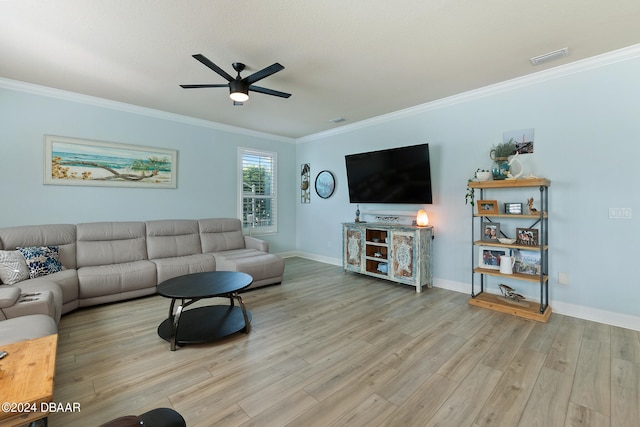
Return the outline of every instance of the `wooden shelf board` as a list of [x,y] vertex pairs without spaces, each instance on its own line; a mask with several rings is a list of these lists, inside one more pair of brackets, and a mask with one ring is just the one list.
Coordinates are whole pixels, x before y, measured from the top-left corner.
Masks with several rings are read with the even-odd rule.
[[[474,241],[474,245],[483,246],[501,247],[508,248],[524,250],[536,251],[540,251],[540,246],[532,246],[513,244],[504,244],[497,242],[492,242],[480,240],[476,240],[478,241]],[[548,250],[548,245],[543,245],[543,251]]]
[[540,313],[540,304],[536,302],[523,301],[518,304],[511,304],[498,299],[498,295],[491,294],[484,292],[471,298],[467,302],[472,305],[528,319],[546,323],[551,315],[551,307],[547,306],[544,313]]
[[[527,281],[539,283],[540,281],[540,276],[538,275],[518,273],[508,274],[502,274],[497,270],[489,269],[477,267],[473,269],[475,273],[483,274],[507,278],[510,278]],[[548,276],[543,274],[543,282],[548,281]]]
[[543,178],[523,178],[519,179],[492,180],[486,181],[470,181],[468,184],[469,188],[510,188],[525,187],[546,186],[550,186],[550,180]]
[[[523,219],[530,219],[535,220],[540,219],[540,213],[532,214],[510,214],[500,213],[494,214],[478,213],[474,213],[473,216],[476,217],[483,217],[500,218]],[[548,218],[548,215],[545,211],[543,214],[543,218]]]

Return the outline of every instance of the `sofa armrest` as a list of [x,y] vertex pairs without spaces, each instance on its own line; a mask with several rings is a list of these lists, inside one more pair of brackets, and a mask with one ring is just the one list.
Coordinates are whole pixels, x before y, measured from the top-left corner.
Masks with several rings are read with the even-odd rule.
[[254,249],[268,253],[269,249],[269,245],[266,241],[250,236],[244,236],[245,241],[245,245],[247,249]]
[[13,306],[18,300],[21,294],[21,289],[17,287],[11,286],[0,286],[0,308],[5,308]]

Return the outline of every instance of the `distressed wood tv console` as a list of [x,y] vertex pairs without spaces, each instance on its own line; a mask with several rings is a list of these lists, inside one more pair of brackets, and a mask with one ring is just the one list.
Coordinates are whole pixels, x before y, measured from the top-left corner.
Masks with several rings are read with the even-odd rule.
[[352,223],[343,223],[343,267],[345,271],[351,271],[400,283],[414,286],[417,292],[421,292],[423,286],[432,287],[433,283],[432,274],[432,261],[431,257],[433,233],[433,227],[429,226],[423,227],[404,225],[377,223],[354,222]]

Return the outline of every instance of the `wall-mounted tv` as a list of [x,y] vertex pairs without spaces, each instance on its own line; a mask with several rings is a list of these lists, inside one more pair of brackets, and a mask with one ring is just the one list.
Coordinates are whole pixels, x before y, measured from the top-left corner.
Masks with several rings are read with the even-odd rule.
[[432,193],[429,150],[429,144],[423,144],[348,155],[345,158],[350,203],[418,204],[432,204]]

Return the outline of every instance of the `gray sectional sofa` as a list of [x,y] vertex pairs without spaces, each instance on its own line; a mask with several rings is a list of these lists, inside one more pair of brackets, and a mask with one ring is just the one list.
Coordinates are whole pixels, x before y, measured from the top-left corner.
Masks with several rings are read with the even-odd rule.
[[154,294],[158,284],[170,278],[190,273],[220,270],[246,272],[255,279],[249,288],[281,283],[284,271],[284,259],[268,252],[268,242],[242,234],[241,221],[234,218],[213,218],[195,220],[161,220],[141,222],[102,222],[78,224],[53,224],[0,228],[0,250],[9,252],[21,247],[57,247],[59,260],[64,269],[41,277],[26,279],[13,284],[0,284],[0,344],[45,335],[55,328],[62,315],[78,308],[118,301]]

